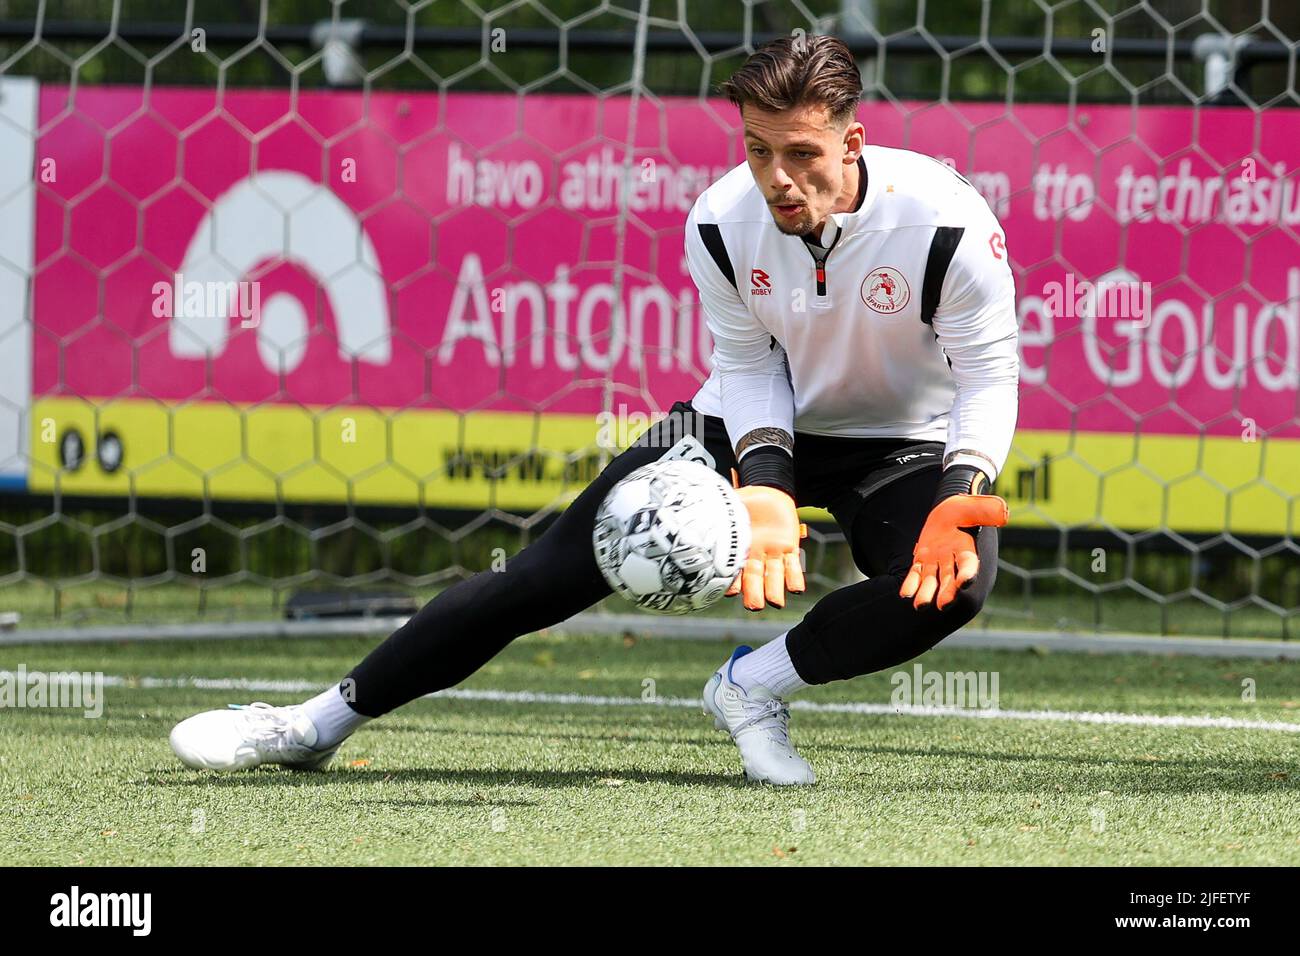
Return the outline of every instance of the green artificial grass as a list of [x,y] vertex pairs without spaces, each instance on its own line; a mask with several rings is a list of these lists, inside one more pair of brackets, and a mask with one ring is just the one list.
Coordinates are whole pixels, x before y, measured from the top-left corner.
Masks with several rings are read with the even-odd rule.
[[[437,864],[874,864],[1297,865],[1300,861],[1300,733],[1273,730],[1132,726],[1073,722],[794,711],[791,735],[820,777],[814,788],[778,789],[744,784],[736,748],[697,708],[663,703],[694,698],[731,647],[720,643],[542,635],[520,639],[462,687],[634,699],[618,706],[448,698],[416,701],[354,735],[327,772],[303,774],[270,767],[227,776],[182,768],[166,744],[171,725],[194,712],[255,699],[284,704],[305,698],[307,691],[286,693],[109,686],[102,719],[86,719],[76,710],[0,709],[0,843],[10,864],[432,865]],[[1300,670],[1293,663],[1192,658],[946,650],[941,647],[918,660],[925,670],[997,672],[1001,709],[1214,716],[1300,724]],[[228,677],[332,683],[376,643],[372,638],[0,647],[0,670],[95,671],[130,678]],[[801,693],[800,701],[890,703],[894,684],[886,672]]]

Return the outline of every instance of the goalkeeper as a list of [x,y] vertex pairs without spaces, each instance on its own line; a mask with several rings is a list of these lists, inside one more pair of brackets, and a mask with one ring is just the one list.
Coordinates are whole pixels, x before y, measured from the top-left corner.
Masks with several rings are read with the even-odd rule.
[[1018,359],[1014,286],[1001,226],[976,190],[950,167],[919,153],[867,145],[855,115],[862,84],[849,49],[831,36],[775,40],[751,56],[723,87],[743,120],[746,160],[701,194],[686,222],[686,256],[714,342],[712,373],[697,393],[612,462],[539,539],[496,572],[483,572],[440,593],[332,688],[296,707],[251,706],[200,714],[177,725],[170,738],[174,751],[189,766],[231,771],[270,762],[304,769],[321,767],[364,722],[466,679],[517,637],[563,621],[611,593],[592,554],[592,529],[597,508],[616,482],[644,463],[684,457],[702,461],[729,478],[734,467],[755,534],[748,562],[733,588],[751,610],[784,604],[786,590],[803,591],[796,505],[823,506],[837,519],[867,580],[830,592],[792,629],[757,650],[740,647],[706,683],[702,706],[737,743],[747,777],[772,784],[810,784],[815,774],[789,741],[787,697],[804,688],[894,667],[925,652],[978,614],[993,584],[1006,503],[986,492],[1007,458],[1017,415]]

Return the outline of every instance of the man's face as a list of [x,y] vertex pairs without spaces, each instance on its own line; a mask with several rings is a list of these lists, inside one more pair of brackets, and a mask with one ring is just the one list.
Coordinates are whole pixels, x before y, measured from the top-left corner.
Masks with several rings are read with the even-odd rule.
[[832,212],[850,208],[843,205],[847,190],[846,177],[862,148],[863,127],[857,121],[838,126],[831,121],[826,107],[819,105],[799,106],[780,112],[763,111],[747,103],[742,110],[747,161],[779,229],[789,235],[808,235]]

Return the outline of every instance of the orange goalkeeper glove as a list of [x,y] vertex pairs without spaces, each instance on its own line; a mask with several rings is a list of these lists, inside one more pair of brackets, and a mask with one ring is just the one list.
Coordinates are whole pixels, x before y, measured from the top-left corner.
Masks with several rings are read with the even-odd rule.
[[751,611],[762,610],[766,603],[783,608],[785,601],[785,591],[802,592],[806,588],[800,558],[800,539],[807,536],[807,527],[799,522],[793,497],[776,488],[751,484],[736,489],[749,514],[751,529],[751,544],[744,567],[726,593],[728,597],[742,592],[744,606]]
[[979,560],[973,535],[964,529],[980,526],[1002,527],[1008,522],[1009,512],[1006,502],[1000,496],[979,494],[957,494],[943,500],[934,506],[921,532],[914,550],[914,562],[898,594],[904,598],[914,597],[913,606],[918,609],[934,601],[940,611],[954,600],[959,589],[976,576],[979,569]]

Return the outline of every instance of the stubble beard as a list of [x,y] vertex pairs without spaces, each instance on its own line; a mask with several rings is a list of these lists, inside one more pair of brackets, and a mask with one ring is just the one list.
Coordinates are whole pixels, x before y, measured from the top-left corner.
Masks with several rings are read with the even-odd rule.
[[774,222],[780,232],[787,235],[802,237],[810,234],[816,226],[805,206],[798,219],[792,222],[784,218],[775,208],[770,209]]

